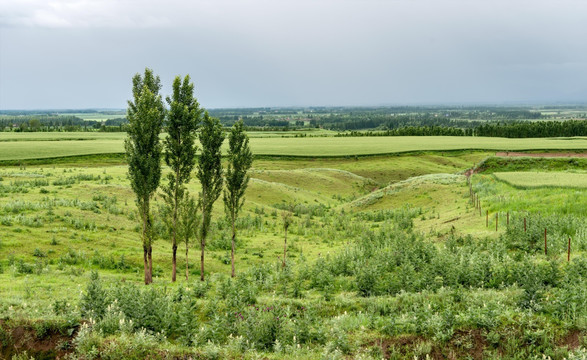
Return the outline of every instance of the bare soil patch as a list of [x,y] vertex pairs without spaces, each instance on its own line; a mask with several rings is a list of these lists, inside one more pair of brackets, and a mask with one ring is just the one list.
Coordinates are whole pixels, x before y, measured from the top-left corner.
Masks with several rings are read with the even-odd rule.
[[20,325],[10,328],[5,320],[0,320],[0,325],[6,337],[0,344],[0,358],[5,359],[9,359],[13,356],[27,351],[28,356],[32,356],[36,359],[61,359],[65,357],[70,350],[70,346],[63,346],[71,343],[72,338],[64,335],[53,329],[52,329],[40,339],[33,326],[27,325]]
[[575,349],[579,347],[581,343],[581,339],[582,335],[580,330],[574,330],[570,332],[563,338],[561,345],[567,346],[568,349],[571,350]]

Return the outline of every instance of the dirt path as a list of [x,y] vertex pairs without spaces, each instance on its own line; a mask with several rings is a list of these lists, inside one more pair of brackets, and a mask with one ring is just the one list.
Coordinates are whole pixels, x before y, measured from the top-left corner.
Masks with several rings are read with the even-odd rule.
[[556,153],[535,153],[513,152],[496,152],[494,156],[507,157],[574,157],[587,158],[587,153],[562,153],[564,152]]

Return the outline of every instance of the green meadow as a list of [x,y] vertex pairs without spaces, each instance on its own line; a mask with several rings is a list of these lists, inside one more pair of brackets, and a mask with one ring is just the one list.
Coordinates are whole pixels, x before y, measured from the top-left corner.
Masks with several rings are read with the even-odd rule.
[[[206,283],[199,282],[199,244],[188,245],[188,281],[185,277],[185,244],[178,248],[178,281],[171,284],[171,245],[156,212],[162,201],[159,195],[154,198],[156,241],[153,248],[154,284],[143,286],[142,251],[136,207],[123,157],[100,155],[123,152],[124,133],[0,133],[0,227],[0,358],[25,358],[110,359],[530,359],[583,359],[587,351],[587,191],[583,161],[575,159],[498,158],[493,155],[499,150],[585,150],[587,139],[517,139],[454,137],[320,137],[282,138],[277,134],[251,134],[251,146],[256,155],[244,207],[237,225],[236,278],[230,279],[230,231],[221,200],[215,204],[211,234],[206,249]],[[290,210],[294,217],[287,238],[287,267],[282,267],[284,244],[282,213]],[[548,228],[548,254],[544,252],[543,228]],[[189,185],[190,193],[198,193],[199,184],[193,179]],[[471,192],[480,200],[481,210],[472,199]],[[467,179],[466,171],[475,168],[477,172]],[[569,237],[572,251],[567,262]]]

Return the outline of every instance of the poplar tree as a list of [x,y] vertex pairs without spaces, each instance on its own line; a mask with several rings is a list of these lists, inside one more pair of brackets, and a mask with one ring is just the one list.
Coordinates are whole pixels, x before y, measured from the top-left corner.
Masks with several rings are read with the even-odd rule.
[[204,256],[206,241],[211,221],[211,215],[214,203],[218,198],[222,190],[223,182],[223,171],[221,161],[221,146],[224,139],[224,135],[222,131],[222,127],[218,119],[210,117],[207,110],[204,115],[200,130],[199,138],[202,150],[198,160],[198,169],[196,175],[201,185],[201,190],[199,198],[199,206],[202,218],[198,233],[201,249],[201,281],[204,281]]
[[247,135],[244,131],[243,121],[241,120],[234,124],[229,135],[228,165],[226,175],[226,187],[224,191],[223,201],[224,201],[226,215],[230,219],[232,231],[231,244],[231,277],[235,277],[235,262],[234,258],[236,234],[235,223],[239,212],[243,205],[245,200],[244,195],[249,181],[249,177],[247,173],[252,164],[253,156],[249,146],[249,140]]
[[170,107],[167,118],[167,131],[168,135],[164,141],[165,147],[164,160],[171,170],[167,176],[168,181],[167,185],[163,186],[164,198],[167,207],[168,221],[172,246],[172,282],[176,282],[176,276],[178,239],[179,213],[180,204],[186,191],[186,185],[190,180],[192,171],[194,167],[197,147],[195,145],[195,134],[202,112],[194,95],[194,85],[190,82],[190,78],[187,74],[182,82],[181,78],[176,76],[173,83],[173,91],[172,96],[166,99]]
[[283,222],[284,234],[284,250],[282,266],[284,269],[286,266],[287,243],[287,235],[288,229],[292,222],[292,212],[288,211],[293,210],[291,205],[290,204],[289,209],[289,210],[284,210],[281,214]]
[[185,271],[186,282],[189,278],[189,259],[188,254],[190,242],[195,235],[201,222],[201,217],[198,213],[198,204],[195,198],[189,195],[187,191],[184,193],[184,197],[180,202],[178,220],[178,239],[182,239],[185,244],[185,254],[186,258]]
[[143,76],[137,73],[132,80],[132,90],[133,100],[128,100],[127,117],[129,123],[127,129],[128,136],[125,140],[126,159],[129,165],[128,174],[132,189],[136,195],[136,199],[141,225],[141,231],[144,254],[144,279],[146,285],[152,283],[152,246],[154,235],[150,210],[150,201],[159,185],[161,174],[161,158],[162,148],[159,138],[165,116],[165,110],[162,98],[158,93],[161,88],[159,76],[155,76],[150,68],[146,68]]

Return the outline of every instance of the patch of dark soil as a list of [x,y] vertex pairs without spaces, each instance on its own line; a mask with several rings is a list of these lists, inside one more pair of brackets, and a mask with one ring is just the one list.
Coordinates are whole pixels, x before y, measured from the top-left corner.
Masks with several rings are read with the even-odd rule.
[[479,172],[481,170],[477,168],[471,168],[467,170],[466,170],[464,174],[467,178],[471,178],[469,177],[474,174]]
[[561,346],[565,346],[570,350],[572,350],[578,348],[581,344],[581,339],[583,335],[580,330],[572,330],[564,337],[563,338],[560,344]]
[[450,347],[454,349],[454,351],[457,356],[456,358],[466,357],[468,355],[477,360],[479,359],[483,359],[483,353],[488,344],[480,329],[472,329],[470,330],[462,330],[456,331],[450,343]]
[[[478,360],[483,359],[483,354],[488,345],[486,340],[479,329],[473,329],[469,330],[462,330],[456,331],[451,340],[443,345],[433,345],[429,354],[430,359],[434,360],[447,359],[457,359],[470,358]],[[403,355],[411,355],[419,344],[426,341],[424,337],[409,335],[390,338],[383,338],[370,342],[368,346],[376,346],[380,347],[385,359],[389,359],[394,351],[399,352]]]
[[382,352],[385,359],[389,359],[391,351],[394,349],[404,352],[407,350],[414,347],[414,345],[423,339],[416,336],[410,335],[406,335],[402,336],[390,338],[380,338],[368,343],[369,346],[376,346],[380,347]]
[[35,329],[34,324],[21,324],[11,327],[7,321],[0,320],[0,331],[5,335],[3,341],[0,341],[0,358],[5,359],[10,359],[15,355],[22,353],[26,351],[28,355],[33,357],[37,360],[54,359],[63,359],[70,351],[72,337],[64,335],[56,329],[49,329],[40,336],[38,331]]

